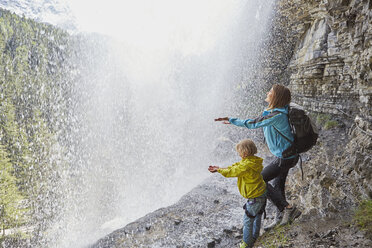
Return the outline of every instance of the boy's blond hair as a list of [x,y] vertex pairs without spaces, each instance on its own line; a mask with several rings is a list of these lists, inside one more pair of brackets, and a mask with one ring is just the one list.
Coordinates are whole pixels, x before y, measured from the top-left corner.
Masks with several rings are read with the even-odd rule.
[[257,148],[253,141],[249,139],[247,139],[240,141],[236,146],[236,150],[237,150],[241,157],[246,158],[244,157],[252,156],[257,153]]

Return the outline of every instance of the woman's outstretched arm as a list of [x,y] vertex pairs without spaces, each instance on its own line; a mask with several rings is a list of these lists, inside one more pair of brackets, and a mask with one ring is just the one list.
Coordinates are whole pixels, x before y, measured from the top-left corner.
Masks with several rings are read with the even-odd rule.
[[265,116],[261,116],[254,119],[248,119],[244,120],[237,118],[230,118],[229,117],[228,122],[234,125],[239,126],[246,127],[250,129],[254,129],[272,125],[281,121],[281,113],[277,112],[273,112]]

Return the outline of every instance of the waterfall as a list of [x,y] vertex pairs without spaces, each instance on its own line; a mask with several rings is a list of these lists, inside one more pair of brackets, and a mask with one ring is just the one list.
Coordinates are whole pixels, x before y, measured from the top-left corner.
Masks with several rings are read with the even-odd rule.
[[[254,73],[249,66],[256,62],[260,43],[267,33],[274,1],[238,0],[200,1],[128,1],[116,6],[119,1],[108,1],[104,7],[88,2],[84,8],[78,8],[81,1],[75,1],[77,19],[87,34],[80,34],[87,42],[82,48],[78,69],[79,79],[74,85],[73,119],[69,139],[69,153],[71,163],[61,175],[62,206],[59,216],[51,221],[51,227],[46,233],[49,247],[85,247],[107,234],[150,212],[173,203],[208,176],[207,166],[227,158],[220,158],[215,152],[224,126],[212,120],[216,117],[238,114],[232,106],[244,105],[249,109],[249,103],[236,102],[236,91]],[[91,20],[83,17],[95,12]],[[262,97],[258,93],[254,94],[252,85],[252,97]],[[94,19],[93,28],[88,26]]]

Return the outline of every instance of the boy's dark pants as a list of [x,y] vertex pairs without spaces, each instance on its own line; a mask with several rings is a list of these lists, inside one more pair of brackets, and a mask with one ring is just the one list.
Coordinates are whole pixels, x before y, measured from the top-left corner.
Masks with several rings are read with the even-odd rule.
[[[280,212],[284,210],[285,207],[290,204],[286,201],[285,192],[285,183],[288,172],[290,168],[294,167],[297,163],[299,156],[294,157],[296,158],[286,159],[276,159],[263,169],[262,174],[263,178],[267,185],[267,195],[268,199],[272,201],[275,206],[277,207]],[[272,185],[267,182],[272,181]]]

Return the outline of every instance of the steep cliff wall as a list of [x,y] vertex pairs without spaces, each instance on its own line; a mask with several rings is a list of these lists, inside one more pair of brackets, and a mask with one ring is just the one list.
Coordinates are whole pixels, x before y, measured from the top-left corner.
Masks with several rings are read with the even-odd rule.
[[288,33],[295,41],[295,47],[288,69],[290,73],[290,84],[295,94],[295,99],[313,111],[340,114],[340,110],[350,114],[359,114],[366,118],[371,118],[372,112],[372,83],[372,22],[371,1],[353,1],[349,0],[329,1],[289,1],[283,0],[279,6],[281,15],[286,16],[287,23],[280,23],[285,26]]
[[[283,65],[287,60],[282,59],[282,74],[287,76],[281,79],[292,89],[294,101],[302,105],[308,110],[317,113],[327,114],[338,122],[338,127],[328,130],[320,126],[321,134],[317,147],[305,156],[304,168],[305,180],[302,181],[298,170],[293,177],[289,177],[289,187],[296,202],[302,206],[305,213],[318,213],[324,216],[331,216],[356,205],[358,201],[372,196],[372,129],[371,125],[372,115],[372,1],[341,0],[337,1],[311,1],[299,0],[295,1],[283,0],[278,3],[278,15],[274,24],[276,30],[278,25],[282,31],[281,35],[295,48],[286,52],[292,57],[287,64]],[[274,40],[274,49],[283,50],[283,44]]]

